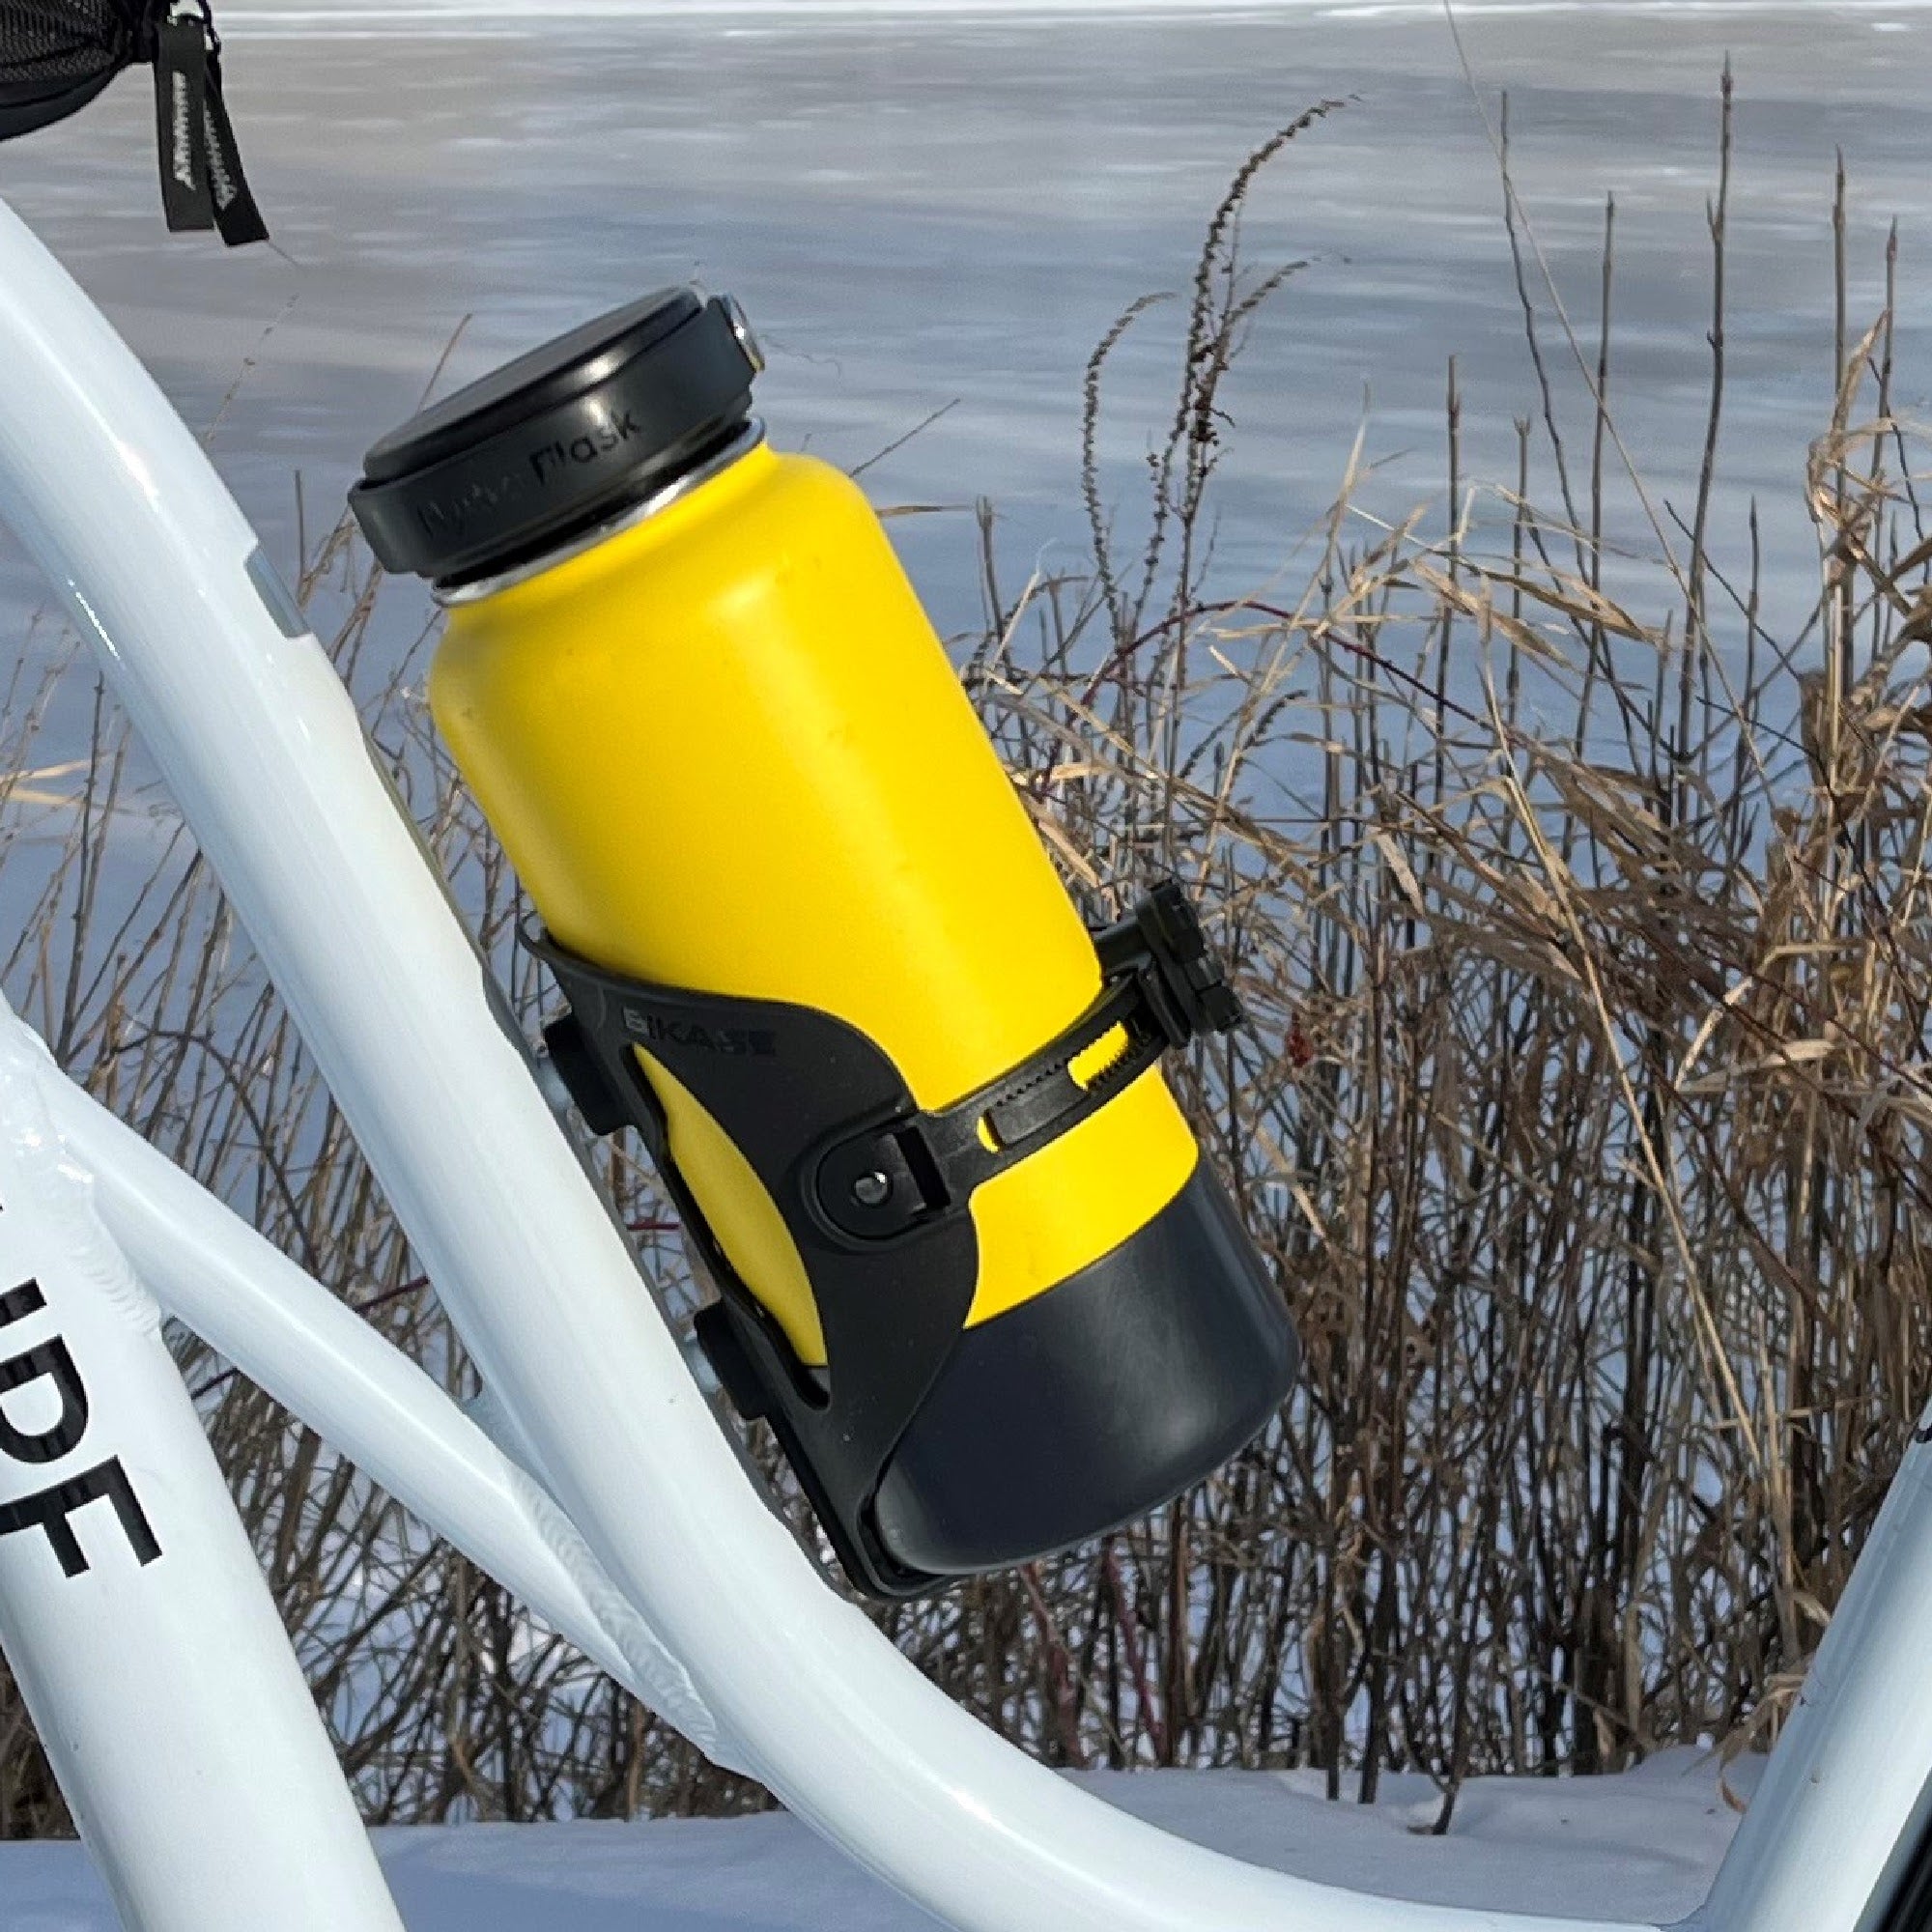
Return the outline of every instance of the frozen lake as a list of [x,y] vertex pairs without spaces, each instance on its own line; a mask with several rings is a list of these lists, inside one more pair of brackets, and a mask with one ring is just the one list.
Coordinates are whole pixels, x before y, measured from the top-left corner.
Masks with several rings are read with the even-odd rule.
[[[1259,187],[1244,238],[1252,260],[1310,262],[1259,329],[1236,382],[1219,554],[1226,582],[1244,590],[1280,566],[1328,500],[1366,406],[1384,509],[1438,490],[1446,358],[1461,356],[1472,473],[1508,478],[1511,418],[1536,407],[1511,282],[1494,156],[1439,6],[1377,0],[1264,8],[732,6],[285,6],[254,0],[226,12],[230,102],[281,254],[165,236],[158,215],[148,87],[130,76],[74,123],[0,150],[3,192],[95,293],[197,427],[282,561],[293,555],[296,471],[314,524],[333,514],[364,446],[412,409],[457,326],[454,379],[654,284],[694,276],[740,295],[772,349],[762,406],[778,439],[858,464],[948,404],[944,416],[867,474],[877,499],[956,507],[895,526],[944,630],[979,622],[973,499],[999,505],[1008,576],[1076,555],[1079,386],[1091,346],[1134,296],[1184,285],[1205,216],[1245,152],[1318,97],[1352,99]],[[1853,172],[1854,320],[1877,309],[1885,220],[1903,216],[1900,376],[1910,404],[1932,383],[1932,242],[1924,201],[1932,13],[1918,5],[1472,4],[1462,9],[1464,41],[1486,101],[1509,89],[1520,185],[1565,300],[1593,327],[1602,197],[1618,193],[1619,421],[1660,495],[1688,499],[1702,432],[1708,265],[1703,204],[1715,173],[1716,82],[1726,49],[1738,66],[1731,392],[1718,528],[1738,527],[1749,494],[1765,497],[1776,609],[1801,599],[1813,555],[1797,488],[1832,387],[1831,168],[1841,147]],[[1140,453],[1172,410],[1177,315],[1154,313],[1121,356],[1105,440],[1112,484],[1130,493]],[[16,635],[32,583],[14,553],[0,571],[0,622]]]

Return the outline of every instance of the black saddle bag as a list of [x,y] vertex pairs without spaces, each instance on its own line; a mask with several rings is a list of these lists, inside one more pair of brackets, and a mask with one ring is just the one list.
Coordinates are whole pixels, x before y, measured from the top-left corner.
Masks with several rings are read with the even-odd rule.
[[143,64],[154,68],[162,197],[170,230],[214,230],[231,245],[265,240],[269,234],[245,179],[222,92],[219,41],[205,0],[186,6],[179,0],[0,0],[0,141],[32,132],[71,116],[93,100],[127,68]]

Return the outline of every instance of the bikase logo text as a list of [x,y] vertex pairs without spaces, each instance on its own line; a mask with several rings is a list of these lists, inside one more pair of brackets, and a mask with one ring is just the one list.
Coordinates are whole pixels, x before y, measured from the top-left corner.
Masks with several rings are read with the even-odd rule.
[[628,1006],[624,1010],[625,1029],[636,1038],[653,1043],[682,1046],[735,1057],[777,1057],[776,1034],[767,1030],[703,1026],[695,1022],[678,1021]]
[[[79,1371],[66,1343],[56,1334],[0,1360],[0,1470],[11,1463],[32,1470],[63,1461],[83,1444],[89,1420],[89,1401]],[[90,1565],[70,1520],[86,1505],[101,1499],[110,1502],[123,1533],[142,1567],[160,1556],[160,1546],[118,1457],[15,1500],[0,1502],[0,1538],[36,1529],[44,1534],[68,1578],[87,1574]],[[12,1345],[6,1331],[45,1311],[45,1300],[37,1281],[31,1279],[0,1294],[0,1349]],[[45,1427],[24,1428],[8,1410],[9,1401],[29,1388],[57,1404],[58,1415]]]

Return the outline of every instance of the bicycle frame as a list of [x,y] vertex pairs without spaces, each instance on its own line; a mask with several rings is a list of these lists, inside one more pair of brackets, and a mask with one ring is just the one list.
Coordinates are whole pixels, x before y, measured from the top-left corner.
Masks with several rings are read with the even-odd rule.
[[[1171,1928],[1306,1928],[1306,1932],[1622,1932],[1620,1920],[1526,1918],[1379,1899],[1253,1868],[1146,1827],[1037,1766],[952,1706],[831,1589],[763,1499],[640,1280],[637,1259],[539,1087],[529,1058],[367,744],[347,695],[197,444],[102,317],[15,216],[0,203],[0,509],[58,586],[215,869],[485,1379],[490,1402],[467,1415],[330,1294],[65,1079],[22,1022],[0,1015],[0,1635],[84,1833],[130,1926],[216,1932],[399,1924],[181,1379],[160,1339],[150,1293],[715,1757],[760,1776],[793,1810],[893,1886],[963,1932],[1171,1932]],[[1932,1448],[1912,1448],[1786,1733],[1696,1925],[1718,1932],[1877,1932],[1923,1816],[1932,1756],[1932,1694],[1918,1657],[1932,1627]]]

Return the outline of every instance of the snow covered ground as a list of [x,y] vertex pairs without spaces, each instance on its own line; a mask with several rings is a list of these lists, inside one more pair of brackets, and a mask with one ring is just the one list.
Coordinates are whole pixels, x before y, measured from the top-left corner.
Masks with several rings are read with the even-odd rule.
[[[1480,1780],[1465,1788],[1447,1836],[1429,1835],[1438,1801],[1426,1778],[1386,1779],[1383,1802],[1372,1808],[1324,1803],[1313,1774],[1179,1773],[1092,1776],[1082,1780],[1111,1804],[1228,1853],[1322,1881],[1435,1902],[1573,1915],[1614,1910],[1667,1924],[1699,1903],[1738,1820],[1710,1755],[1682,1750],[1665,1753],[1626,1776],[1574,1780]],[[741,1820],[389,1830],[377,1837],[410,1932],[914,1932],[934,1922],[852,1868],[788,1815]],[[112,1932],[114,1916],[83,1852],[76,1845],[0,1845],[0,1925],[8,1932]],[[1732,1792],[1747,1796],[1757,1766],[1747,1762],[1729,1773]]]

